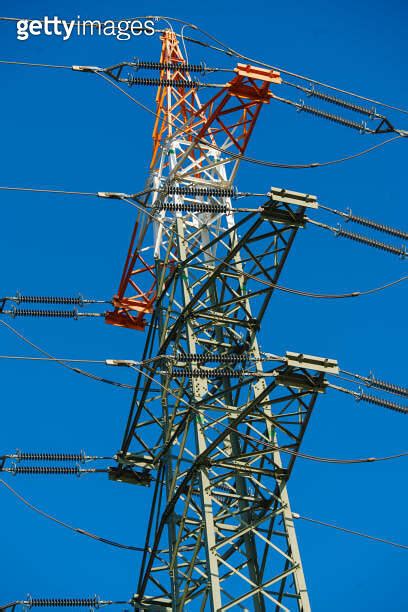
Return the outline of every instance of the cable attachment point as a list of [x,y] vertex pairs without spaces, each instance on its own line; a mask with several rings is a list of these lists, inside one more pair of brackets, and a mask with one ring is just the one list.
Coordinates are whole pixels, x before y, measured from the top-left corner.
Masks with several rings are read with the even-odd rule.
[[104,69],[96,66],[88,66],[74,65],[71,67],[73,71],[90,72],[94,73],[95,72],[104,72]]

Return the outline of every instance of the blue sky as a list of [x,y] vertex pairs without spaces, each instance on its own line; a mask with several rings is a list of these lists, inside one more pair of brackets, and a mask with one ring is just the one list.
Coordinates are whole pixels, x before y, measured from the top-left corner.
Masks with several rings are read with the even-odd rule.
[[[406,108],[408,89],[405,76],[407,7],[402,1],[256,3],[205,1],[205,5],[182,2],[76,1],[30,1],[2,2],[1,16],[81,18],[119,18],[161,12],[197,23],[241,52],[296,72]],[[2,65],[2,154],[0,185],[86,191],[136,192],[143,187],[151,151],[152,118],[93,75]],[[134,220],[134,211],[116,201],[10,192],[1,194],[1,294],[70,295],[109,299],[116,291]],[[0,452],[49,450],[109,455],[119,448],[131,393],[83,378],[54,364],[0,360],[2,403]],[[261,339],[263,349],[276,353],[291,350],[339,359],[342,368],[406,385],[406,287],[402,284],[382,293],[353,300],[324,301],[276,293]],[[27,595],[58,597],[99,594],[104,599],[127,599],[136,587],[139,554],[114,549],[59,528],[27,510],[4,488],[0,488],[1,523],[0,603]],[[406,610],[406,552],[299,521],[297,528],[313,608],[315,612]],[[408,542],[405,514],[407,499],[404,460],[352,466],[318,464],[298,459],[289,488],[294,512],[404,543]],[[265,191],[272,185],[315,194],[323,204],[342,210],[351,205],[353,212],[397,227],[406,226],[406,142],[400,140],[362,158],[333,167],[300,171],[242,165],[237,182],[241,190]],[[67,522],[120,542],[142,545],[150,491],[109,482],[103,474],[77,478],[4,477],[35,504]],[[310,228],[299,234],[280,281],[287,286],[323,293],[370,289],[404,275],[407,265],[399,259]],[[341,457],[381,456],[406,451],[406,427],[401,415],[330,393],[318,401],[302,449],[314,455]],[[248,149],[250,155],[278,162],[297,163],[335,159],[363,149],[380,141],[271,103],[264,111]],[[108,38],[74,37],[65,42],[55,37],[39,37],[17,42],[14,24],[0,22],[0,59],[66,64],[110,65],[131,58],[158,59],[160,51],[158,36],[119,42]],[[100,320],[59,321],[16,319],[15,328],[56,356],[89,359],[139,358],[145,335],[107,326]],[[0,328],[0,354],[20,355],[36,354],[4,328]],[[233,66],[231,59],[189,46],[191,60],[221,66]],[[396,125],[408,129],[407,116],[389,113]],[[154,91],[137,92],[140,99],[153,106]],[[96,366],[94,372],[114,376],[119,374]]]

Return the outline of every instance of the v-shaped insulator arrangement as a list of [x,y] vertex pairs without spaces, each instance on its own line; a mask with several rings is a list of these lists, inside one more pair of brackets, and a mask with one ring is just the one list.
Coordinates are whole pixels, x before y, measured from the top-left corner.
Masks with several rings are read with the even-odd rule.
[[408,240],[408,232],[400,229],[394,228],[389,226],[364,217],[353,214],[351,209],[348,209],[347,212],[340,211],[323,206],[319,207],[343,218],[348,222],[352,222],[375,230],[384,233],[406,240]]
[[374,107],[368,108],[344,98],[339,97],[313,87],[305,87],[294,82],[283,81],[284,84],[306,93],[308,97],[313,97],[326,103],[340,107],[351,113],[356,113],[366,116],[369,120],[378,122],[373,128],[369,127],[364,121],[359,123],[346,117],[333,114],[322,109],[306,104],[303,99],[298,103],[284,99],[280,99],[280,101],[290,104],[296,107],[298,111],[302,111],[355,130],[364,133],[377,134],[381,133],[396,132],[403,136],[408,135],[402,130],[397,130],[385,116],[378,113]]
[[377,113],[375,107],[369,108],[365,107],[350,101],[319,90],[314,87],[309,88],[298,85],[292,85],[304,92],[310,97],[314,97],[324,101],[367,116],[371,118],[384,119],[386,118],[384,116]]
[[388,382],[375,377],[372,373],[368,376],[364,376],[343,370],[341,371],[348,376],[352,377],[351,383],[352,381],[356,384],[362,384],[366,387],[377,389],[391,394],[400,396],[405,398],[408,397],[408,388],[403,386]]
[[[309,218],[308,221],[313,224],[324,229],[332,231],[338,237],[345,238],[388,253],[396,255],[404,259],[408,254],[407,248],[404,244],[397,246],[383,242],[369,236],[347,230],[339,224],[335,227],[326,224]],[[345,212],[330,208],[326,206],[320,205],[321,209],[341,217],[348,222],[352,222],[377,231],[383,233],[396,237],[406,239],[408,238],[408,232],[359,216],[352,214],[351,210]]]
[[[383,407],[404,414],[408,414],[408,405],[404,405],[392,400],[366,393],[362,388],[361,385],[405,398],[408,398],[408,388],[375,378],[372,374],[368,377],[353,373],[346,370],[340,370],[341,374],[339,377],[358,387],[358,392],[348,388],[340,387],[330,382],[328,386],[339,391],[352,395],[358,401],[359,401]],[[343,375],[347,375],[346,379]]]
[[[195,80],[178,78],[143,78],[128,74],[125,78],[122,74],[125,67],[137,72],[142,69],[154,70],[176,74],[200,73],[204,74],[212,72],[233,72],[232,68],[220,67],[207,67],[204,62],[197,64],[187,62],[183,60],[161,62],[138,59],[132,62],[122,62],[106,68],[91,66],[72,66],[72,69],[83,72],[104,73],[116,81],[122,83],[126,83],[130,85],[171,87],[175,88],[196,89],[200,87],[228,88],[231,83],[208,83]],[[348,118],[328,112],[323,109],[305,104],[304,100],[298,102],[275,95],[271,92],[271,99],[289,104],[296,108],[300,112],[304,112],[358,131],[362,133],[377,134],[394,132],[403,136],[408,136],[408,132],[394,127],[387,117],[377,112],[375,107],[368,108],[359,104],[354,103],[351,99],[343,98],[318,89],[314,86],[310,87],[303,86],[296,82],[281,80],[282,85],[291,87],[305,93],[308,97],[315,98],[324,103],[337,106],[349,112],[364,115],[370,121],[377,121],[373,128],[369,127],[364,121],[360,123]]]

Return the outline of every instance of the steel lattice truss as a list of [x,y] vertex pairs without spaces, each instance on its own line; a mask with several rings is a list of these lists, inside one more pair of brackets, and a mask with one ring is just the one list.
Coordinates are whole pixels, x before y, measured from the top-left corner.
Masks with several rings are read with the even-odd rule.
[[[270,100],[269,83],[278,82],[276,74],[253,74],[251,67],[240,67],[228,90],[219,92],[207,103],[201,106],[195,90],[167,87],[159,91],[153,162],[148,186],[152,191],[138,220],[110,323],[141,328],[144,314],[152,312],[144,353],[115,478],[130,481],[139,467],[139,482],[147,484],[151,474],[155,475],[154,493],[144,556],[134,603],[136,610],[310,610],[309,603],[286,486],[294,461],[293,453],[299,448],[318,393],[324,391],[323,371],[305,369],[286,359],[264,362],[257,338],[263,321],[273,331],[271,323],[265,317],[273,290],[299,227],[303,225],[304,207],[275,190],[261,208],[248,214],[234,214],[229,193],[240,160],[224,156],[223,152],[243,153],[262,106]],[[162,61],[183,62],[173,34],[164,34]],[[166,78],[189,79],[183,71],[165,71]]]
[[[293,464],[293,455],[279,453],[277,446],[294,451],[298,449],[318,393],[324,390],[322,375],[287,365],[287,361],[277,361],[265,373],[256,335],[274,288],[266,284],[276,282],[297,229],[290,222],[277,224],[269,217],[286,214],[298,220],[299,212],[270,201],[265,207],[266,215],[249,214],[210,243],[208,250],[216,248],[221,260],[217,265],[204,254],[198,241],[186,254],[183,235],[184,219],[177,219],[169,245],[169,253],[177,243],[180,254],[179,266],[160,296],[146,346],[144,359],[163,356],[144,366],[136,386],[144,388],[135,395],[133,417],[129,422],[122,450],[124,461],[130,448],[129,465],[158,469],[148,544],[154,549],[144,560],[137,601],[146,607],[149,602],[180,611],[192,601],[197,609],[228,610],[238,606],[266,611],[273,604],[279,609],[308,609],[307,597],[286,487]],[[250,280],[243,281],[243,270],[249,270]]]

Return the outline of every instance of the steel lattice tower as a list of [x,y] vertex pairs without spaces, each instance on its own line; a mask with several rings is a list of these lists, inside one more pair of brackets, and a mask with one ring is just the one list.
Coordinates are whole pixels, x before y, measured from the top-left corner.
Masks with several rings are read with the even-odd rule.
[[138,467],[140,483],[147,484],[154,475],[154,491],[146,543],[134,605],[136,610],[311,610],[287,490],[287,482],[318,393],[325,391],[324,372],[330,368],[330,362],[296,354],[277,359],[260,351],[258,335],[265,318],[273,290],[299,227],[304,224],[304,210],[310,203],[298,194],[273,188],[267,201],[256,211],[234,214],[231,199],[240,157],[244,152],[262,107],[273,99],[270,87],[281,82],[278,72],[238,64],[234,78],[206,103],[201,104],[174,34],[168,31],[162,36],[161,81],[158,91],[153,156],[144,207],[138,217],[113,312],[106,316],[109,323],[142,330],[146,325],[145,314],[150,312],[145,349],[117,468],[112,478],[131,481]]

